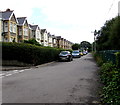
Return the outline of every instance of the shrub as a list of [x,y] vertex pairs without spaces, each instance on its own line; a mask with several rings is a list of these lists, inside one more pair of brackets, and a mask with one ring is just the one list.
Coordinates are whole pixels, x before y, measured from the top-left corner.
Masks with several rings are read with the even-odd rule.
[[116,66],[111,63],[104,63],[101,68],[100,72],[101,74],[100,73],[101,80],[104,85],[102,89],[102,95],[101,93],[102,103],[107,104],[105,103],[109,103],[111,105],[119,105],[120,103],[120,95],[119,97],[120,91],[120,84],[119,86],[120,80],[120,74],[119,70]]
[[39,46],[41,46],[41,44],[40,44],[33,38],[34,39],[24,40],[24,43],[27,43]]
[[104,62],[101,55],[99,53],[95,53],[93,54],[96,61],[99,67],[100,66],[104,63]]
[[[108,53],[104,52],[105,51],[101,52],[98,52],[94,54],[94,56],[96,60],[100,67],[100,75],[101,81],[103,84],[102,90],[101,93],[101,101],[103,105],[109,104],[110,105],[120,105],[120,84],[119,86],[120,80],[120,68],[119,70],[120,64],[120,52],[118,52],[114,55],[116,55],[116,57],[112,56],[113,57],[109,56],[108,55],[108,54],[110,52],[107,51]],[[109,55],[113,55],[114,54],[109,54]]]
[[116,64],[119,69],[120,67],[120,52],[117,52],[116,55]]
[[52,61],[57,60],[59,52],[61,51],[55,48],[50,48],[42,47],[34,45],[23,43],[4,43],[6,42],[2,43],[2,59],[5,60],[17,60],[22,62],[36,65]]

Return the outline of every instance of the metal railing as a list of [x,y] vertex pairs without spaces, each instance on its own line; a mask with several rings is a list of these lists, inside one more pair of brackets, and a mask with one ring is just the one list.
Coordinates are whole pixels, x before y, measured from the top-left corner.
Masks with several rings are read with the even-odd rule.
[[107,50],[103,51],[100,51],[98,52],[99,54],[102,58],[103,62],[113,62],[111,63],[116,64],[116,57],[115,53],[118,52],[120,52],[120,50]]

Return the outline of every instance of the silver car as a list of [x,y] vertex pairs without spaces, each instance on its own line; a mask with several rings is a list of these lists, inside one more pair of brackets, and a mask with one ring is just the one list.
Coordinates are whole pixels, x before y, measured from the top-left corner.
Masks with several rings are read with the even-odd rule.
[[65,60],[69,61],[72,61],[73,59],[72,54],[68,51],[61,51],[59,55],[59,61],[63,60],[67,61]]
[[75,50],[72,52],[72,56],[75,58],[80,58],[81,56],[79,50]]

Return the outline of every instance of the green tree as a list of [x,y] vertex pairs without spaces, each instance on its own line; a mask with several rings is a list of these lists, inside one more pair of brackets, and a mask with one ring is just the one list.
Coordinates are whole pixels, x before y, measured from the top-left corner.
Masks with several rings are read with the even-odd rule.
[[83,41],[80,43],[80,47],[82,50],[86,50],[91,51],[91,47],[92,45],[87,41]]
[[104,25],[104,27],[103,25],[99,31],[99,34],[97,36],[97,42],[96,40],[97,46],[97,50],[110,50],[111,49],[110,42],[109,40],[111,31],[111,27],[114,23],[115,22],[115,18],[112,19],[108,21],[107,20],[105,24]]
[[24,43],[27,43],[39,46],[41,46],[41,44],[40,44],[33,38],[34,39],[24,40]]
[[72,45],[72,49],[75,50],[79,50],[80,48],[80,44],[76,43]]
[[117,17],[116,17],[114,22],[111,27],[109,41],[109,43],[112,50],[120,50],[120,16],[119,16]]

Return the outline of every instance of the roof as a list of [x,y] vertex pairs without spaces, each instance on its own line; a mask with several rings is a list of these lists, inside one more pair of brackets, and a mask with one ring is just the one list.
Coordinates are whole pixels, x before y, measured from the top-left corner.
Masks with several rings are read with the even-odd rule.
[[41,33],[45,33],[46,29],[41,29]]
[[25,23],[26,17],[19,17],[17,18],[19,25],[23,25]]
[[[0,19],[2,17],[3,20],[10,20],[13,15],[16,16],[14,15],[13,10],[8,9],[5,11],[0,11],[0,16],[1,14]],[[15,16],[16,21],[17,22],[18,22],[16,18]]]
[[14,11],[4,11],[6,12],[2,12],[2,18],[5,20],[9,20],[13,12]]
[[49,31],[48,36],[51,37],[53,36],[51,35]]
[[2,12],[0,10],[0,19],[2,19]]
[[5,20],[9,20],[12,14],[13,14],[13,10],[8,9],[5,11],[1,11],[2,13],[2,18]]
[[39,25],[33,25],[29,24],[29,25],[32,30],[36,30],[38,26]]

